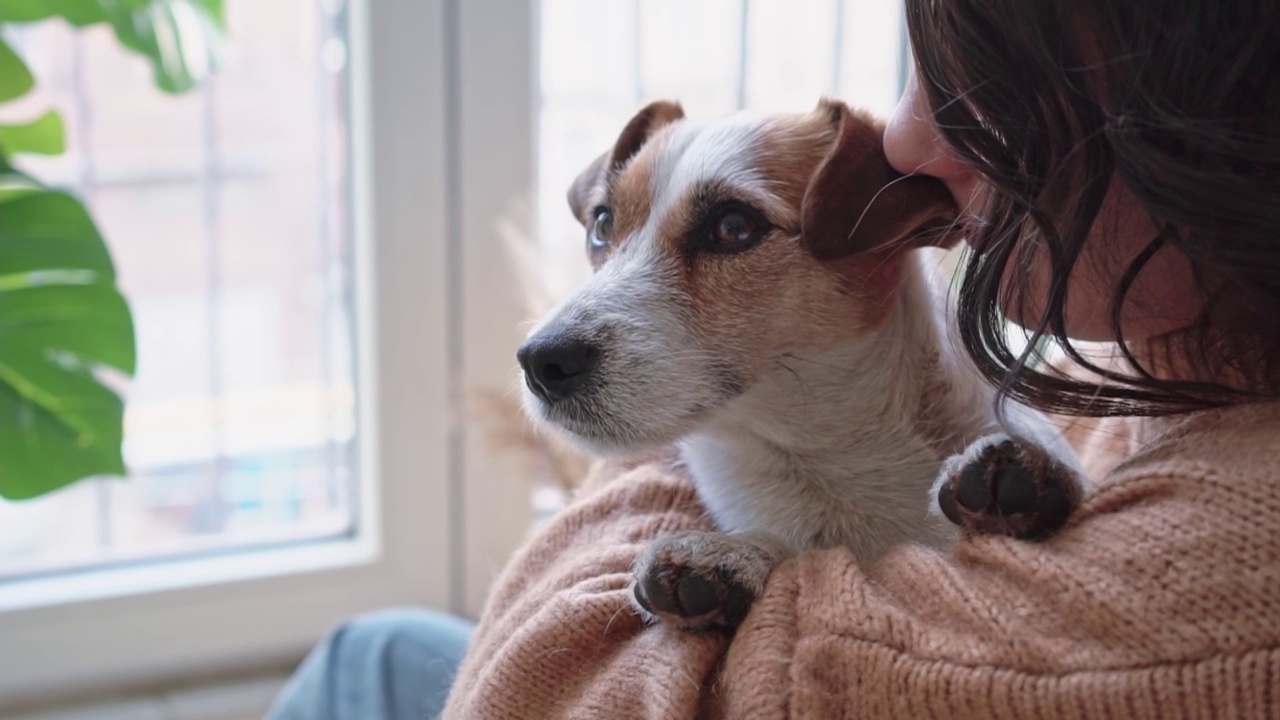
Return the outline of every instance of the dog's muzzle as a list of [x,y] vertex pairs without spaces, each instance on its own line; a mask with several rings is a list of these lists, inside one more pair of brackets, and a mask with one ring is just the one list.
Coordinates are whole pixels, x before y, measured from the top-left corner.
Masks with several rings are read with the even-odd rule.
[[526,384],[531,391],[546,403],[553,404],[571,397],[590,377],[598,364],[601,354],[596,346],[580,339],[558,332],[545,332],[531,337],[518,349],[517,358],[524,372]]

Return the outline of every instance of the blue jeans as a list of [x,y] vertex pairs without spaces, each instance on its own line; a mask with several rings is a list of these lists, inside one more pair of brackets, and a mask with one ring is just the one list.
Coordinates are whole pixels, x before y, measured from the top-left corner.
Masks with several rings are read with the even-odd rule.
[[389,610],[353,619],[336,628],[309,654],[275,700],[267,720],[428,720],[439,716],[474,626],[468,621],[447,614],[422,610]]

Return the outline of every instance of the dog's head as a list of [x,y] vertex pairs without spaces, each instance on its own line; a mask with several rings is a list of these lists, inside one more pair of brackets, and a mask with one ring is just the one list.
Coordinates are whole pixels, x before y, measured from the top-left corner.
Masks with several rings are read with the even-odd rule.
[[561,428],[595,451],[636,450],[673,442],[783,368],[778,360],[791,355],[812,355],[872,332],[890,317],[905,249],[943,235],[956,210],[944,186],[928,178],[896,175],[883,157],[881,124],[837,102],[824,100],[815,111],[804,114],[761,116],[737,115],[703,124],[686,120],[679,105],[668,102],[651,103],[629,122],[612,150],[593,163],[569,190],[570,207],[587,230],[587,250],[596,272],[584,287],[549,314],[518,351],[526,380],[526,407],[535,418]]

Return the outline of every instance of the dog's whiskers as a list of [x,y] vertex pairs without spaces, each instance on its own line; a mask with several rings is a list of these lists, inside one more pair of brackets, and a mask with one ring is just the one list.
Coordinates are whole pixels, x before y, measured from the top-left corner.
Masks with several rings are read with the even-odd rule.
[[859,372],[861,368],[842,366],[834,364],[796,355],[792,353],[784,353],[781,357],[793,360],[807,363],[821,367],[847,373]]
[[[807,384],[799,373],[780,359],[773,361],[779,366],[790,373],[800,387],[802,396],[802,400],[804,404],[808,404],[810,400],[809,388]],[[785,354],[783,357],[787,357]]]

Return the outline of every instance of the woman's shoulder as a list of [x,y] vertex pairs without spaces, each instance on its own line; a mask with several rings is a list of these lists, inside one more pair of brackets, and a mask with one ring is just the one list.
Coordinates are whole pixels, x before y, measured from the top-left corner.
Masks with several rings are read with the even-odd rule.
[[1115,467],[1111,474],[1114,480],[1129,476],[1163,473],[1222,476],[1232,478],[1237,482],[1256,481],[1270,487],[1275,493],[1280,490],[1280,402],[1260,402],[1194,413],[1181,417],[1164,420],[1157,433],[1139,449]]
[[[1144,536],[1179,542],[1197,534],[1198,542],[1223,545],[1265,547],[1280,551],[1280,438],[1280,402],[1266,402],[1198,412],[1145,425],[1151,432],[1136,449],[1096,478],[1080,512],[1081,519],[1137,510],[1143,519]],[[1131,433],[1126,441],[1136,443],[1142,433]]]
[[[1168,417],[1109,417],[1051,416],[1067,440],[1075,449],[1094,487],[1106,485],[1121,475],[1145,472],[1158,464],[1165,470],[1181,471],[1212,466],[1236,475],[1270,477],[1280,482],[1280,468],[1272,458],[1280,445],[1280,400],[1244,404]],[[1050,363],[1051,368],[1064,377],[1087,382],[1104,382],[1101,377],[1081,367],[1069,358],[1057,356]],[[1123,373],[1127,371],[1125,361],[1113,351],[1094,349],[1088,358],[1102,369]]]
[[1091,491],[1073,520],[1074,532],[1063,533],[1060,548],[1077,560],[1071,574],[1082,579],[1092,575],[1093,600],[1166,643],[1165,661],[1228,655],[1245,651],[1274,652],[1280,645],[1280,603],[1275,602],[1273,590],[1280,578],[1280,422],[1280,402],[1270,402],[1199,412],[1166,421],[1161,432],[1119,465]]

